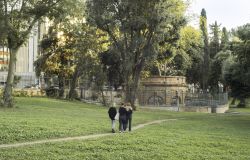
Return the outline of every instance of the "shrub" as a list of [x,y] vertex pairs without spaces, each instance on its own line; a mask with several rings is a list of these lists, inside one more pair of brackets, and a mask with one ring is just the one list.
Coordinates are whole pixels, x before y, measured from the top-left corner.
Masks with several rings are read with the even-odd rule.
[[47,96],[50,97],[58,97],[59,93],[59,89],[56,87],[52,86],[45,89],[45,91]]

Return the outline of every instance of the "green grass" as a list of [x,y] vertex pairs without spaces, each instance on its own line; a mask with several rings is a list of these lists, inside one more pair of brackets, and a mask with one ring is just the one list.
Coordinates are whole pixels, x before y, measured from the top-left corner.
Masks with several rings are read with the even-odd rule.
[[[86,159],[95,160],[114,160],[118,159],[125,160],[139,160],[143,159],[148,160],[164,160],[169,159],[182,160],[199,160],[203,159],[212,160],[218,160],[222,159],[227,160],[250,160],[250,115],[214,114],[184,113],[169,112],[165,111],[141,110],[132,115],[135,124],[141,123],[157,119],[163,119],[181,117],[186,118],[175,121],[168,121],[161,124],[153,125],[138,130],[131,133],[124,133],[102,138],[82,141],[76,141],[46,144],[9,149],[0,149],[0,160],[42,160],[47,159],[54,160],[58,159],[63,160],[67,160],[71,159],[78,160]],[[94,106],[73,102],[64,102],[56,100],[42,99],[30,99],[22,98],[18,100],[19,109],[10,110],[0,110],[0,135],[9,134],[12,136],[5,136],[5,140],[1,139],[1,143],[5,143],[16,142],[55,137],[62,137],[74,135],[82,135],[94,133],[104,133],[110,131],[109,120],[107,116],[107,108]],[[22,139],[20,135],[19,128],[22,132]],[[36,130],[41,127],[44,130]],[[36,135],[31,138],[30,135]],[[17,136],[19,138],[12,138]]]
[[[246,107],[244,108],[238,108],[234,107],[230,108],[229,112],[235,112],[244,113],[248,113],[246,114],[250,113],[250,98],[246,100]],[[237,100],[236,103],[237,105],[239,102],[239,100]],[[232,100],[233,99],[229,100],[232,101]]]
[[250,111],[250,107],[248,108],[230,108],[230,110],[228,111],[233,112],[246,113],[248,113],[249,115]]
[[[22,142],[35,140],[42,139],[63,137],[85,135],[96,133],[105,133],[110,131],[110,121],[108,117],[107,108],[101,106],[97,106],[88,104],[84,104],[79,102],[70,102],[51,99],[43,98],[17,98],[17,103],[18,107],[14,109],[0,109],[0,144],[5,144],[17,142]],[[151,111],[142,111],[140,112],[135,112],[134,124],[142,123],[153,120],[166,118],[174,116],[176,114],[156,111],[155,113]]]

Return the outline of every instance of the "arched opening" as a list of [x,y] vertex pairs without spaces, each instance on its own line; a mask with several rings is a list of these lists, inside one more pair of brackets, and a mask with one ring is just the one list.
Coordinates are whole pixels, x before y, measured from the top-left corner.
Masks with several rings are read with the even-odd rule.
[[164,99],[162,97],[155,95],[148,98],[148,103],[149,105],[153,105],[157,106],[165,104],[164,103]]

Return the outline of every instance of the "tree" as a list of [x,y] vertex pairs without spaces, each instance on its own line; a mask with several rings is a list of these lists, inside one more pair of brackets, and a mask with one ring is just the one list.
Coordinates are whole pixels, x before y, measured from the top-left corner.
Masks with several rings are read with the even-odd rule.
[[120,57],[115,53],[114,53],[110,50],[111,51],[106,51],[100,54],[100,58],[101,62],[104,66],[107,73],[107,78],[110,86],[112,86],[117,90],[120,85],[121,87],[124,82],[123,78],[120,67],[121,69]]
[[180,35],[180,39],[178,43],[179,45],[180,55],[185,55],[183,56],[184,61],[182,62],[183,66],[184,67],[181,67],[187,79],[188,83],[201,84],[202,80],[202,72],[201,68],[203,60],[202,53],[203,42],[200,31],[190,26],[185,26],[181,31]]
[[185,8],[183,1],[179,0],[158,0],[154,1],[140,0],[127,0],[123,1],[111,0],[88,0],[88,20],[96,25],[100,29],[108,34],[113,43],[112,51],[119,55],[121,62],[121,73],[123,74],[125,83],[125,100],[131,103],[135,110],[135,101],[140,78],[141,73],[146,63],[154,60],[157,54],[157,49],[156,47],[159,43],[164,41],[166,37],[165,35],[174,28],[179,26],[172,25],[177,23],[172,23],[175,21],[183,21],[183,16]]
[[223,64],[231,55],[232,54],[230,50],[225,50],[227,51],[222,51],[218,52],[214,58],[211,62],[211,69],[209,77],[209,84],[213,93],[217,93],[219,90],[218,91],[218,86],[219,82],[224,84],[224,88],[226,85],[227,84],[223,82],[222,73]]
[[9,49],[10,53],[9,68],[8,72],[7,83],[4,90],[3,97],[3,106],[13,107],[12,91],[14,76],[14,71],[17,52],[20,47],[25,43],[27,38],[28,38],[29,34],[32,29],[37,23],[40,20],[45,16],[54,16],[58,14],[60,9],[60,5],[66,0],[3,0],[0,5],[1,9],[1,14],[2,18],[0,20],[0,24],[3,23],[5,27],[6,35],[7,46]]
[[215,21],[215,23],[211,25],[210,24],[210,28],[212,36],[210,44],[210,58],[213,59],[220,50],[220,36],[221,32],[220,29],[220,25],[217,24],[217,21]]
[[3,19],[4,19],[4,3],[2,0],[0,3],[0,31],[1,29],[0,36],[0,45],[3,45],[3,41],[7,38],[5,37],[6,35],[6,30]]
[[74,66],[73,61],[75,50],[75,40],[77,33],[78,33],[84,18],[82,12],[83,7],[83,2],[80,0],[76,0],[71,3],[67,3],[67,6],[61,6],[61,9],[65,11],[56,18],[50,21],[51,25],[48,33],[44,37],[41,43],[42,53],[38,58],[35,63],[37,76],[40,76],[41,72],[45,72],[45,76],[52,77],[57,76],[58,80],[59,92],[59,97],[64,99],[64,91],[66,83],[70,81],[65,81],[71,78],[74,70]]
[[210,63],[209,65],[210,58],[209,43],[208,31],[207,26],[207,18],[205,9],[202,9],[200,19],[200,28],[202,32],[202,34],[204,45],[204,55],[203,62],[204,60],[202,70],[203,70],[202,73],[203,73],[202,80],[203,78],[202,82],[202,86],[201,84],[203,90],[206,90],[208,87],[208,78],[209,78],[208,76]]
[[224,68],[223,75],[225,81],[231,88],[232,96],[241,100],[240,101],[239,107],[245,107],[245,99],[249,97],[250,97],[250,62],[250,31],[250,24],[245,24],[247,25],[240,26],[235,32],[235,36],[239,37],[238,38],[238,41],[233,41],[232,44],[233,53],[233,57],[226,61],[227,63],[224,64]]
[[[71,32],[69,32],[69,28],[65,26],[60,26],[64,23],[60,22],[60,24],[55,24],[51,27],[49,32],[48,33],[43,39],[41,43],[41,48],[42,53],[34,63],[36,71],[36,76],[37,74],[38,78],[43,71],[45,76],[50,77],[57,76],[58,78],[59,93],[58,97],[63,98],[64,96],[64,92],[65,80],[70,78],[73,72],[72,62],[73,60],[74,49],[70,48],[72,47],[72,40],[73,36]],[[58,37],[58,33],[64,34],[59,36]]]
[[181,54],[184,53],[180,50],[178,49],[180,48],[179,43],[178,45],[181,35],[181,29],[186,23],[187,22],[183,19],[184,20],[179,19],[179,20],[174,21],[170,24],[174,27],[166,33],[165,34],[164,40],[159,42],[157,46],[158,50],[157,58],[154,62],[154,67],[150,70],[154,72],[154,69],[157,68],[158,74],[158,75],[162,76],[163,75],[167,76],[168,75],[174,75],[181,74],[178,72],[181,72],[177,65],[180,65],[176,61],[180,60],[184,60],[181,58],[185,57],[185,54]]
[[229,34],[225,26],[224,28],[223,26],[222,30],[221,41],[220,50],[225,50],[229,49]]
[[[99,58],[100,54],[104,51],[108,49],[109,43],[106,34],[92,26],[91,26],[85,22],[81,24],[81,30],[79,30],[77,34],[74,38],[75,38],[75,42],[74,46],[75,50],[74,59],[74,64],[75,66],[69,93],[69,99],[73,99],[76,98],[74,95],[77,80],[82,76],[88,77],[93,78],[91,77],[96,77],[95,80],[96,85],[97,83],[97,88],[100,92],[101,90],[102,97],[104,97],[103,92],[103,86],[106,81],[106,77],[104,76],[106,72],[103,70],[103,66]],[[103,100],[105,106],[106,103],[104,99],[104,101]]]

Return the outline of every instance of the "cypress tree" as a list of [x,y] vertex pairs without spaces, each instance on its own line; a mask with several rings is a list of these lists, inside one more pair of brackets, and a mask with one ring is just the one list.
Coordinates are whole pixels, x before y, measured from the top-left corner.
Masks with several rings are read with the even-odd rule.
[[212,60],[215,56],[220,50],[220,25],[219,26],[216,20],[215,23],[211,25],[210,26],[212,37],[210,44],[210,57]]
[[220,48],[221,50],[225,50],[228,49],[229,41],[229,34],[226,28],[227,27],[223,27],[222,31],[221,42]]
[[208,77],[209,69],[210,54],[209,49],[209,40],[208,35],[207,22],[207,18],[205,9],[203,8],[201,12],[200,21],[200,27],[202,34],[202,36],[204,44],[204,54],[203,58],[204,58],[203,62],[202,71],[203,75],[202,73],[202,84],[201,86],[203,90],[206,90],[208,87],[208,81],[209,75]]

